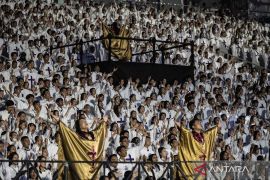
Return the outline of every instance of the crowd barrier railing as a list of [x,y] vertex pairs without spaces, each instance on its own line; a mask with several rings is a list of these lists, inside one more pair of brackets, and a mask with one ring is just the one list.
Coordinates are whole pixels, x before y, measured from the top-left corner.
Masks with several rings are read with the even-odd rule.
[[[176,179],[210,179],[214,180],[225,179],[270,179],[270,161],[194,161],[182,162],[178,161],[164,162],[148,162],[150,161],[142,162],[120,162],[98,161],[47,161],[21,160],[11,161],[2,159],[0,162],[1,173],[5,178],[5,172],[10,164],[15,163],[20,164],[20,170],[16,173],[15,179],[18,179],[22,176],[30,177],[30,170],[34,170],[40,179],[39,174],[39,163],[46,163],[46,167],[51,167],[51,171],[53,175],[53,179],[57,179],[61,175],[62,179],[69,180],[69,170],[73,176],[76,176],[76,172],[71,168],[79,164],[94,164],[96,168],[95,180],[103,176],[107,176],[109,171],[113,172],[117,171],[117,165],[122,164],[127,164],[130,168],[128,169],[129,173],[127,179],[131,179],[134,175],[138,179],[144,179],[147,177],[154,177],[155,179],[162,178],[173,180]],[[193,174],[185,174],[186,171],[182,168],[189,168]],[[110,174],[116,178],[117,178],[115,173]],[[159,174],[153,173],[155,169],[156,173],[159,169]],[[62,169],[62,173],[60,173],[60,169]]]
[[[164,64],[164,52],[173,49],[190,46],[191,55],[189,60],[191,66],[194,66],[194,42],[192,41],[189,43],[183,43],[176,41],[171,41],[159,40],[153,37],[151,38],[146,39],[140,38],[126,37],[122,37],[118,36],[108,35],[107,37],[103,37],[86,41],[81,40],[77,43],[74,43],[61,46],[52,46],[51,45],[50,50],[51,55],[53,50],[63,48],[75,46],[79,45],[80,47],[80,58],[82,61],[84,52],[83,47],[83,45],[87,43],[92,43],[98,41],[103,41],[107,39],[109,40],[109,46],[107,50],[107,61],[112,61],[112,40],[117,39],[132,41],[141,42],[147,42],[151,44],[152,48],[152,50],[143,52],[135,53],[132,54],[132,56],[141,55],[151,53],[153,57],[157,52],[161,52],[162,60],[162,64]],[[157,43],[165,45],[171,44],[174,46],[169,47],[159,48],[155,48],[157,47]],[[152,62],[155,63],[157,62]]]

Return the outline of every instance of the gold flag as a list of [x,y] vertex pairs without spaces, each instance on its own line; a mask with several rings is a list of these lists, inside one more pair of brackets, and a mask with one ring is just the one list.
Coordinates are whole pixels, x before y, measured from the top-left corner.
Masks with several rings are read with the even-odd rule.
[[181,127],[180,137],[179,152],[179,162],[180,160],[179,168],[180,166],[179,172],[179,176],[183,178],[180,179],[188,179],[192,180],[198,175],[199,175],[197,179],[206,179],[206,175],[205,173],[206,167],[204,163],[205,162],[199,163],[194,163],[189,161],[200,161],[200,157],[205,157],[205,161],[209,161],[215,144],[215,141],[217,133],[217,127],[214,127],[210,129],[203,133],[204,135],[204,143],[200,143],[194,139],[192,132],[185,128]]
[[[59,160],[70,161],[102,161],[104,149],[104,141],[106,134],[106,123],[103,122],[97,129],[93,131],[95,140],[91,141],[91,140],[82,139],[78,134],[67,127],[61,122],[60,123],[59,128],[61,139],[59,143],[58,158]],[[101,164],[95,163],[70,163],[69,166],[68,179],[73,180],[73,179],[84,180],[93,179],[97,178],[98,169]],[[59,179],[63,179],[63,165],[59,171]]]
[[[111,49],[112,55],[120,60],[131,60],[132,56],[132,53],[130,44],[128,40],[124,39],[113,39],[115,38],[111,39]],[[109,27],[103,24],[102,25],[103,34],[104,38],[106,38],[110,33],[112,36],[125,37],[129,37],[129,31],[123,26],[122,26],[118,35],[115,35]],[[109,49],[109,39],[104,39],[104,44],[106,49]]]

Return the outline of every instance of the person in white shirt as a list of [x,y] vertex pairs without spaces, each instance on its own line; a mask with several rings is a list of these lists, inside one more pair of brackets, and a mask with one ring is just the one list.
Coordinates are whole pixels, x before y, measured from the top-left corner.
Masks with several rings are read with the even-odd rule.
[[[9,167],[8,165],[6,170],[5,168],[4,179],[10,180],[14,178],[18,178],[19,174],[19,172],[21,169],[21,165],[17,162],[11,162],[13,161],[9,162]],[[14,153],[9,154],[8,159],[11,160],[19,160],[19,157],[17,153],[16,152],[12,152]]]
[[244,148],[243,149],[244,144],[242,139],[238,139],[237,141],[237,145],[232,148],[232,154],[236,161],[243,161],[245,157],[245,153]]
[[41,153],[41,148],[43,141],[41,136],[36,136],[35,139],[35,144],[33,144],[33,148],[32,146],[33,151],[36,155],[40,155]]
[[[232,148],[232,152],[224,151],[223,146],[217,151],[216,157],[222,156],[221,160],[242,160],[242,153],[247,157],[251,146],[258,145],[259,153],[267,156],[269,133],[268,125],[261,124],[268,118],[270,97],[269,84],[269,72],[260,68],[253,68],[257,65],[268,67],[267,59],[269,55],[269,45],[262,42],[269,42],[269,28],[267,24],[262,24],[248,20],[244,21],[240,19],[235,22],[225,15],[221,17],[215,15],[211,12],[198,12],[196,7],[188,8],[188,12],[180,15],[173,10],[159,12],[153,7],[148,6],[144,9],[134,7],[132,10],[116,5],[100,6],[87,2],[80,2],[72,1],[70,6],[65,7],[49,4],[40,3],[40,11],[35,7],[36,3],[30,4],[21,3],[26,7],[21,9],[19,3],[0,1],[3,6],[2,17],[4,24],[10,25],[3,27],[3,35],[0,39],[0,53],[7,58],[0,59],[0,139],[17,149],[20,159],[36,159],[41,149],[47,160],[56,160],[58,147],[53,137],[57,135],[57,128],[48,123],[48,111],[59,117],[73,129],[76,118],[86,119],[90,131],[96,127],[95,119],[110,115],[112,130],[106,140],[105,151],[106,156],[113,155],[120,144],[125,146],[127,153],[120,161],[126,161],[141,160],[140,155],[144,156],[143,160],[156,161],[157,149],[164,146],[172,158],[178,152],[178,132],[170,134],[175,125],[175,121],[181,120],[182,125],[187,126],[187,122],[203,113],[202,121],[205,127],[210,127],[222,118],[223,122],[219,141],[224,143]],[[48,52],[50,46],[56,47],[77,42],[81,39],[85,40],[102,37],[102,29],[94,23],[100,20],[105,24],[117,23],[123,25],[132,24],[128,29],[132,32],[129,37],[136,37],[148,39],[153,36],[158,40],[189,42],[193,39],[195,43],[194,50],[195,58],[194,77],[187,77],[187,81],[171,84],[164,79],[157,83],[154,76],[150,78],[144,85],[139,78],[132,77],[128,79],[113,73],[118,70],[115,67],[112,73],[104,73],[102,68],[97,66],[93,69],[88,65],[78,68],[85,55],[81,56],[79,46],[62,47]],[[172,49],[165,52],[163,59],[161,53],[155,53],[152,58],[152,53],[143,53],[152,50],[152,42],[130,41],[132,53],[142,53],[131,58],[134,63],[147,63],[151,62],[160,63],[164,60],[166,64],[187,66],[189,62],[191,52],[189,47]],[[101,41],[82,44],[83,52],[91,56],[91,60],[106,61],[108,55]],[[147,172],[154,174],[159,174],[158,167],[150,167]],[[168,47],[167,43],[157,42],[155,48],[159,51],[161,46]],[[21,14],[16,19],[8,14],[19,10]],[[122,171],[118,174],[121,179],[127,171],[122,165]],[[30,143],[24,142],[27,135]],[[46,146],[41,148],[41,139]],[[129,146],[132,139],[134,147]],[[38,143],[34,144],[36,135]],[[32,148],[34,155],[29,154]],[[90,47],[91,53],[86,52]],[[57,167],[51,169],[52,173]],[[194,20],[200,19],[194,24]],[[241,63],[238,57],[242,57]]]
[[[116,151],[119,157],[119,162],[129,162],[125,159],[127,155],[127,150],[125,146],[120,146],[118,147],[117,147]],[[121,174],[124,174],[126,171],[131,170],[132,170],[132,166],[131,168],[130,164],[126,163],[119,163],[118,165],[118,169]]]
[[[38,162],[36,167],[37,167],[39,173],[39,177],[43,180],[52,180],[52,174],[50,170],[46,169],[46,163],[44,162]],[[43,156],[39,156],[37,159],[37,161],[46,161],[46,158]]]
[[123,177],[124,175],[122,171],[118,169],[119,164],[117,164],[118,160],[118,159],[116,154],[113,154],[109,156],[108,159],[109,164],[107,168],[106,166],[105,173],[105,175],[108,176],[111,171],[116,177],[117,178]]
[[27,173],[19,178],[21,179],[19,180],[26,180],[24,179],[34,180],[38,180],[38,174],[36,168],[37,167],[30,167],[29,170],[29,177]]
[[151,138],[148,136],[147,138],[146,136],[145,143],[144,147],[140,150],[140,154],[142,157],[142,158],[146,160],[149,156],[149,155],[154,154],[153,146],[152,145]]
[[32,160],[34,158],[35,154],[30,148],[30,141],[28,137],[27,136],[23,136],[21,139],[22,147],[20,150],[19,148],[17,152],[19,156],[20,161],[21,160]]

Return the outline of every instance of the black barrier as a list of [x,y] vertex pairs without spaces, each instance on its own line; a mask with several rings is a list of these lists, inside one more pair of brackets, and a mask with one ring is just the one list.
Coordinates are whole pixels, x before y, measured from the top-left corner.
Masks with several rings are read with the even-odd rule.
[[[102,37],[97,39],[93,39],[88,41],[83,41],[81,40],[77,43],[67,44],[62,46],[58,46],[54,47],[52,46],[49,48],[50,52],[51,55],[52,53],[52,51],[56,49],[64,48],[72,46],[80,45],[80,53],[81,61],[83,62],[82,58],[83,56],[82,54],[84,53],[83,50],[82,46],[86,43],[94,42],[98,41],[102,41],[106,39],[110,40],[109,41],[109,46],[107,50],[108,52],[108,57],[107,61],[112,61],[112,46],[111,48],[112,40],[114,39],[118,39],[131,41],[142,42],[148,42],[152,44],[152,50],[149,51],[136,53],[132,54],[132,56],[137,55],[141,55],[145,54],[152,53],[153,58],[156,52],[160,52],[163,54],[165,51],[173,49],[177,49],[177,48],[190,46],[191,55],[189,60],[192,67],[193,65],[194,67],[194,42],[192,41],[189,43],[183,43],[176,41],[157,40],[157,39],[153,37],[153,38],[146,39],[127,37],[114,36],[110,34],[106,37]],[[163,45],[172,44],[174,45],[170,47],[156,49],[156,44],[158,43],[162,43]],[[164,64],[164,61],[161,62]],[[155,63],[157,62],[153,62],[151,63]]]
[[[120,79],[136,78],[140,78],[141,81],[145,83],[147,82],[149,76],[150,76],[157,81],[161,81],[165,78],[168,83],[172,84],[176,80],[182,83],[188,78],[194,79],[194,42],[186,43],[182,43],[175,41],[158,40],[154,38],[145,39],[126,37],[113,36],[110,34],[106,37],[102,37],[97,39],[93,39],[88,41],[82,41],[82,40],[77,43],[69,44],[61,46],[54,47],[50,46],[50,50],[51,54],[54,49],[63,48],[73,46],[80,45],[80,58],[81,62],[84,62],[83,57],[83,50],[82,46],[86,43],[100,41],[107,39],[109,40],[109,45],[107,57],[107,61],[88,63],[93,67],[97,65],[100,66],[102,72],[112,72],[113,68],[118,68],[118,71],[113,74],[114,80],[114,84],[118,83]],[[156,52],[161,52],[162,57],[162,64],[158,64],[155,60],[151,63],[143,63],[124,61],[112,61],[112,49],[111,44],[113,39],[122,39],[130,41],[144,42],[148,42],[152,44],[152,50],[149,51],[132,54],[132,56],[147,54],[151,53],[153,58]],[[190,45],[190,50],[191,54],[189,59],[190,63],[190,66],[170,65],[165,65],[164,58],[164,52],[172,49],[176,49],[182,47],[186,47]],[[156,48],[156,43],[161,43],[164,45],[172,44],[168,47]],[[85,64],[82,63],[79,67],[82,68]]]
[[[156,162],[144,161],[136,162],[113,162],[121,165],[127,164],[133,167],[129,170],[131,173],[127,179],[131,179],[131,174],[136,173],[137,179],[143,179],[147,177],[153,177],[157,179],[155,174],[148,169],[157,165],[162,167],[161,173],[159,179],[164,178],[170,180],[181,179],[209,179],[213,180],[226,179],[269,179],[270,161],[188,161],[184,162],[180,161],[163,162]],[[97,173],[94,178],[98,179],[102,176],[106,176],[106,168],[111,172],[110,162],[106,161],[51,161],[19,160],[0,160],[0,164],[3,167],[7,167],[9,162],[17,162],[21,164],[21,167],[15,175],[15,179],[20,179],[20,176],[25,176],[29,177],[29,172],[30,168],[34,168],[38,175],[38,179],[42,179],[38,173],[39,171],[38,166],[35,165],[38,163],[43,162],[52,166],[57,164],[57,168],[53,170],[53,179],[69,179],[68,174],[72,171],[74,177],[76,174],[72,169],[72,165],[79,164],[86,164],[95,163],[97,168]],[[180,167],[181,163],[189,164],[189,166],[192,166],[194,171],[192,175],[186,176]],[[58,171],[63,167],[64,167],[62,174]],[[5,177],[4,169],[1,170],[4,172],[0,172]],[[113,172],[112,175],[116,178]]]
[[165,78],[166,79],[168,83],[172,84],[175,80],[177,80],[182,83],[183,82],[188,78],[194,79],[193,78],[194,74],[194,70],[193,66],[181,66],[167,65],[157,64],[145,63],[123,62],[117,62],[111,61],[113,62],[100,62],[92,64],[91,65],[91,69],[95,69],[93,68],[98,65],[100,68],[102,72],[108,72],[106,73],[112,72],[115,67],[119,68],[118,69],[113,75],[114,80],[114,84],[120,82],[120,79],[127,79],[131,77],[134,78],[140,78],[140,79],[142,83],[146,83],[148,79],[149,75],[150,76],[157,81],[161,81]]

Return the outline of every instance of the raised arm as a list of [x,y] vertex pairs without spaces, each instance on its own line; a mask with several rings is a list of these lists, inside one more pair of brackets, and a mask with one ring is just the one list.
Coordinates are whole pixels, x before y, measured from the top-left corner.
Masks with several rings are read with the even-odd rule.
[[61,122],[60,117],[59,117],[55,115],[50,111],[48,107],[46,107],[48,116],[49,117],[52,119],[52,122],[49,122],[54,124],[57,125]]
[[207,135],[214,133],[217,133],[214,131],[217,131],[220,127],[221,129],[221,125],[220,120],[217,125],[208,129],[208,130],[203,133]]
[[190,133],[190,132],[187,128],[183,127],[184,126],[180,124],[182,123],[175,121],[175,124],[180,133],[180,140],[181,138],[181,137],[185,135]]

